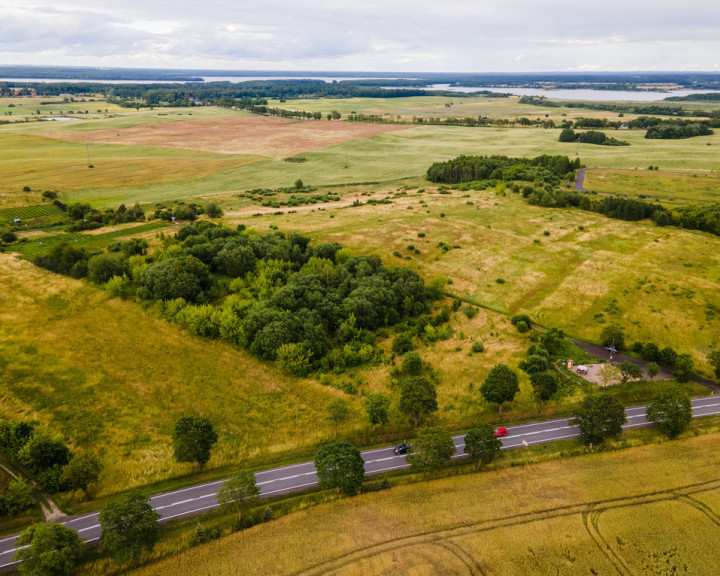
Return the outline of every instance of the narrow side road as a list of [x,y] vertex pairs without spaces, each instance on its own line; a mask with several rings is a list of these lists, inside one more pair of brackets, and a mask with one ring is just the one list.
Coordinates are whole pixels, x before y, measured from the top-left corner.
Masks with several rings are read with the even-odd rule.
[[[161,516],[161,521],[200,513],[218,507],[216,494],[224,480],[204,484],[153,496],[150,500],[151,505]],[[312,461],[255,472],[256,480],[263,498],[301,490],[317,485],[318,481]],[[508,435],[502,439],[502,450],[511,449],[580,436],[578,428],[568,425],[568,417],[553,420],[508,427]],[[392,447],[363,451],[366,474],[370,476],[410,467],[404,455],[395,455]],[[86,542],[97,541],[101,535],[97,512],[65,520],[63,524],[76,530]],[[694,417],[720,414],[720,395],[692,399]],[[15,564],[14,559],[16,535],[0,540],[0,568],[6,568]],[[626,409],[628,421],[624,428],[628,429],[650,425],[645,417],[646,405]],[[464,457],[464,434],[453,438],[456,449],[455,458]]]

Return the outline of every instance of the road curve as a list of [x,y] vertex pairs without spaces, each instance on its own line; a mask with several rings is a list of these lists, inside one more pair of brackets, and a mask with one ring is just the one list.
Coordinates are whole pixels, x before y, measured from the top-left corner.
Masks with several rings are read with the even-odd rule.
[[[156,495],[150,498],[150,504],[160,515],[162,521],[207,511],[217,507],[216,492],[222,485],[223,479],[195,486]],[[313,462],[305,462],[256,472],[256,481],[263,498],[298,491],[314,486],[318,483]],[[510,449],[580,436],[578,427],[569,426],[567,417],[551,420],[508,427],[508,435],[502,439],[502,449]],[[410,467],[405,457],[394,454],[392,447],[362,451],[367,476]],[[67,519],[63,524],[76,530],[86,542],[97,541],[101,535],[97,512]],[[720,414],[720,395],[692,399],[693,417],[707,416]],[[16,563],[12,558],[16,550],[16,535],[0,539],[0,569],[9,567]],[[646,405],[626,408],[628,422],[623,428],[641,427],[649,424],[645,417]],[[454,458],[464,457],[464,434],[452,438],[457,449]]]

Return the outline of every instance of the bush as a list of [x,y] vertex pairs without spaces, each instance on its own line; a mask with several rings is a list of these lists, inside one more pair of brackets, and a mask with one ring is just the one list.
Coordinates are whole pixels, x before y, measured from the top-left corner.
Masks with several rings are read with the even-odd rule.
[[392,350],[397,354],[404,354],[408,352],[413,349],[413,338],[411,334],[407,332],[403,332],[395,337],[392,344]]
[[465,316],[469,319],[473,319],[478,313],[478,309],[475,307],[468,305],[464,307],[462,311]]
[[104,284],[116,276],[122,277],[125,273],[125,264],[118,256],[107,253],[103,253],[92,257],[88,262],[88,279],[97,284]]
[[421,356],[416,352],[409,352],[404,355],[402,363],[402,370],[405,374],[413,376],[419,375],[423,369],[423,362]]
[[484,352],[485,348],[484,349],[484,344],[481,342],[476,341],[472,344],[471,351],[474,353],[480,353]]
[[15,233],[11,231],[6,231],[8,232],[3,232],[0,236],[0,240],[5,243],[11,243],[17,241],[18,237]]

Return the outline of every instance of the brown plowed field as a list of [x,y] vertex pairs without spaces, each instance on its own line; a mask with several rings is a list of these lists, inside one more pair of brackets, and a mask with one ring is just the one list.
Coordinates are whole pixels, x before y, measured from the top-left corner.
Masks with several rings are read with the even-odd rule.
[[302,152],[315,150],[350,140],[367,138],[382,133],[405,129],[407,126],[354,123],[339,121],[304,121],[251,115],[245,116],[163,122],[140,125],[123,129],[109,129],[82,131],[48,131],[37,134],[77,142],[106,143],[179,148],[234,154],[255,154],[272,157],[289,157]]

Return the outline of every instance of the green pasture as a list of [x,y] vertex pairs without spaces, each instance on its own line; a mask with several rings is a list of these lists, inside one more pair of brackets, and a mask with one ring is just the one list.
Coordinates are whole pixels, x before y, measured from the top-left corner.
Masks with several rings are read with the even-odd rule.
[[670,207],[691,204],[708,204],[720,202],[720,174],[703,171],[681,172],[646,170],[632,171],[610,170],[592,170],[585,172],[584,185],[585,189],[603,193],[617,194],[642,197],[649,201],[658,202]]

